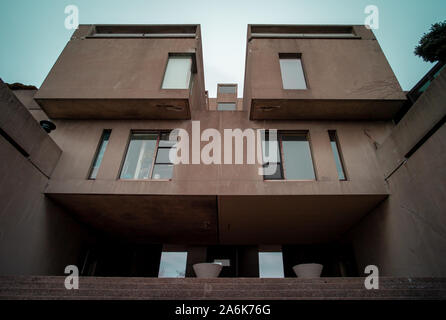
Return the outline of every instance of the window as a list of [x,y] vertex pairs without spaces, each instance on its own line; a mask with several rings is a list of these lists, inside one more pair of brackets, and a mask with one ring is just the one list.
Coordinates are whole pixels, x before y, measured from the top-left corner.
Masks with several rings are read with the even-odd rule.
[[235,94],[236,92],[236,85],[219,85],[218,88],[218,93],[225,94]]
[[183,278],[185,277],[187,258],[187,252],[162,252],[161,256],[159,272],[158,277],[163,278]]
[[346,180],[346,177],[343,164],[342,158],[340,154],[340,150],[338,141],[336,133],[336,131],[329,130],[328,132],[333,153],[335,161],[338,174],[339,180]]
[[97,174],[100,166],[110,137],[111,132],[112,131],[108,129],[103,131],[99,145],[95,154],[94,160],[90,171],[89,178],[90,179],[96,179]]
[[173,169],[173,165],[169,158],[170,149],[174,148],[176,141],[169,140],[170,132],[133,132],[130,137],[130,141],[120,177],[122,179],[169,179],[172,177]]
[[[290,132],[278,133],[276,143],[272,143],[265,140],[268,139],[268,132],[266,132],[262,141],[263,156],[265,168],[274,163],[277,165],[275,172],[263,176],[265,180],[280,180],[284,179],[291,180],[315,180],[315,174],[312,161],[311,150],[307,132]],[[273,152],[277,152],[276,158],[277,162],[271,162],[267,161],[269,156]],[[268,149],[272,147],[272,151]]]
[[283,89],[307,89],[305,78],[302,65],[301,58],[300,54],[279,54],[280,66],[283,85]]
[[284,274],[283,261],[282,252],[259,252],[259,274],[260,278],[283,278]]
[[188,89],[190,84],[191,75],[192,67],[192,57],[189,55],[169,55],[167,66],[166,68],[162,86],[162,89]]
[[214,259],[214,262],[213,263],[219,264],[223,266],[231,266],[230,259]]
[[218,103],[217,106],[217,110],[220,111],[235,111],[236,109],[236,103]]

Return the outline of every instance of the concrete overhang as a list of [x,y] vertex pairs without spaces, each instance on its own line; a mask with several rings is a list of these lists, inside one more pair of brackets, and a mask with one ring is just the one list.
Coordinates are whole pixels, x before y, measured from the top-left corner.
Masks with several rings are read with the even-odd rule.
[[55,119],[86,119],[91,120],[98,119],[138,119],[183,120],[187,120],[191,118],[189,98],[189,94],[183,94],[183,97],[175,98],[129,98],[129,99],[115,98],[42,98],[43,94],[37,93],[35,100],[50,118]]
[[190,88],[202,77],[201,60],[201,39],[199,25],[80,25],[67,44],[36,94],[34,98],[51,119],[175,119],[183,120],[191,118],[191,106],[199,94],[189,88],[175,89],[163,89],[162,84],[170,55],[188,55],[192,59]]
[[118,194],[72,194],[54,193],[46,195],[64,208],[78,220],[107,235],[116,236],[126,240],[144,243],[178,243],[201,244],[214,244],[218,242],[217,209],[216,196],[166,195],[140,195]]
[[363,217],[387,197],[387,194],[374,194],[362,195],[300,195],[250,196],[219,196],[219,230],[220,242],[226,244],[300,244],[329,242],[340,238]]
[[75,217],[95,229],[113,236],[119,236],[126,240],[147,243],[226,244],[287,244],[316,243],[332,241],[341,237],[362,218],[388,196],[388,194],[342,194],[258,195],[214,195],[156,194],[92,194],[46,192],[47,196],[63,207]]
[[401,99],[395,100],[360,100],[356,99],[352,100],[318,99],[259,99],[253,98],[251,101],[250,120],[289,120],[293,119],[298,120],[388,120],[392,119],[402,106],[405,100]]

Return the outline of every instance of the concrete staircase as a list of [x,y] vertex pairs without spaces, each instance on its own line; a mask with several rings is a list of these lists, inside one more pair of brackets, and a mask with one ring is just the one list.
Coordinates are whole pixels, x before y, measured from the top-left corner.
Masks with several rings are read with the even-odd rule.
[[270,300],[335,299],[446,299],[446,278],[402,278],[380,277],[379,290],[366,290],[364,286],[364,278],[330,278],[308,279],[288,278],[280,279],[240,278],[224,278],[208,279],[186,278],[181,279],[167,278],[120,278],[80,277],[78,290],[66,290],[64,284],[65,277],[53,276],[6,276],[0,278],[0,299],[43,299],[47,300],[62,299],[146,299],[150,300],[163,299],[178,299],[185,300],[192,299],[231,300],[266,299]]

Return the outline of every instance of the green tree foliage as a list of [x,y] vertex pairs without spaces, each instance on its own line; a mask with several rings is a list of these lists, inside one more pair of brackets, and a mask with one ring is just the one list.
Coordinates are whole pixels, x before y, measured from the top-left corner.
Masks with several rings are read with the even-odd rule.
[[415,49],[414,53],[419,56],[423,58],[424,61],[432,62],[441,61],[446,61],[446,19],[445,21],[438,23],[432,25],[429,32],[423,35]]

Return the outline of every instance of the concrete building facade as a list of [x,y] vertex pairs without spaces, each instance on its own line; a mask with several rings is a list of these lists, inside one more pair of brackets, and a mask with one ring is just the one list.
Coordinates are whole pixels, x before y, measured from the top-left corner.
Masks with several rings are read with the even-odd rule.
[[[82,25],[75,31],[39,90],[10,90],[2,82],[1,95],[1,190],[0,275],[62,275],[66,265],[77,265],[84,276],[160,276],[170,253],[183,253],[180,264],[185,269],[173,272],[175,276],[194,277],[192,265],[201,262],[223,262],[222,277],[262,277],[265,261],[261,253],[280,254],[269,267],[283,269],[273,276],[293,277],[292,265],[315,261],[324,265],[322,277],[354,277],[363,276],[365,265],[378,265],[381,275],[393,277],[446,277],[446,188],[445,101],[446,73],[440,71],[425,92],[416,100],[398,123],[394,119],[408,102],[372,31],[360,26],[248,25],[243,99],[237,97],[237,84],[219,84],[217,98],[210,98],[205,90],[200,25]],[[243,140],[244,163],[192,163],[212,140],[201,135],[207,129],[215,129],[224,137],[224,130],[278,130],[278,168],[271,177],[260,173],[265,164],[249,162],[248,137]],[[179,127],[189,134],[189,164],[172,164],[163,156],[171,147],[164,135]],[[37,123],[50,118],[57,128],[48,134]],[[232,138],[232,157],[237,151],[236,140]],[[256,149],[262,152],[264,145],[257,140]]]

